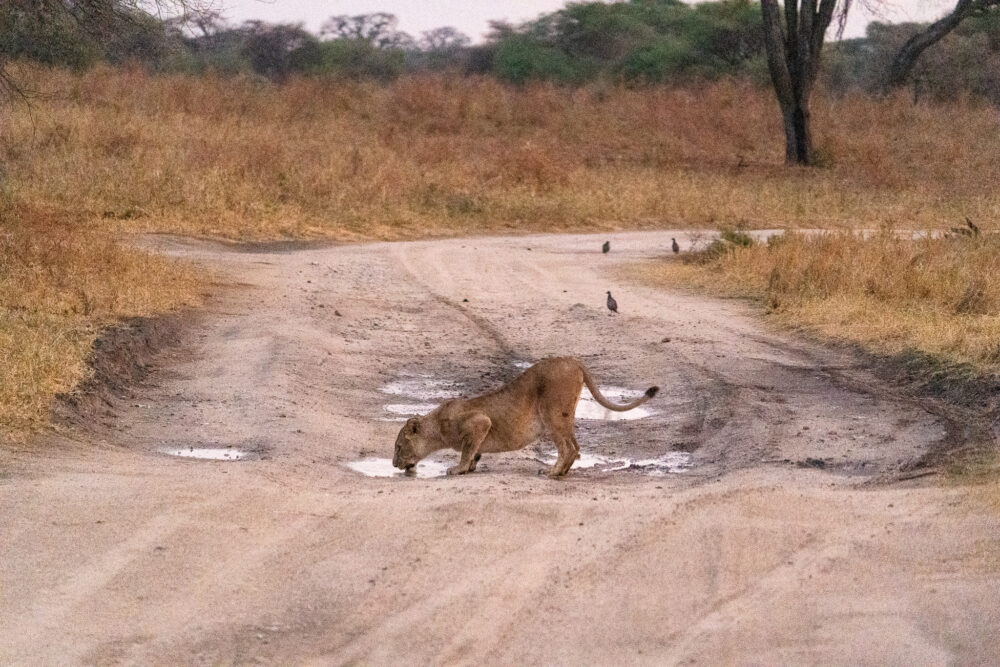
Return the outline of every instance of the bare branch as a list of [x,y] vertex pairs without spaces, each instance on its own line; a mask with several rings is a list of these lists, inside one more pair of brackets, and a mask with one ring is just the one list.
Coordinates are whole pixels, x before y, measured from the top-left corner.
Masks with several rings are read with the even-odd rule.
[[943,17],[909,39],[901,48],[893,60],[884,87],[885,91],[902,86],[922,53],[928,48],[943,38],[952,31],[966,18],[994,7],[1000,7],[1000,0],[958,0],[952,12]]

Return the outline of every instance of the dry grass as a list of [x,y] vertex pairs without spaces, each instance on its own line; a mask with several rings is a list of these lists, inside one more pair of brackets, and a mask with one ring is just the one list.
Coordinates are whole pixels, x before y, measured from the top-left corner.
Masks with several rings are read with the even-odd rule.
[[45,421],[53,395],[73,388],[87,373],[85,359],[100,328],[122,318],[155,314],[199,301],[198,277],[191,268],[155,256],[123,248],[104,233],[86,229],[62,214],[8,205],[0,206],[0,391],[0,438],[19,438]]
[[886,231],[865,239],[860,233],[842,232],[813,235],[792,233],[749,248],[735,248],[703,262],[646,264],[636,268],[640,276],[652,282],[688,285],[719,292],[760,298],[777,321],[806,328],[827,338],[860,343],[874,352],[890,355],[914,351],[951,364],[968,364],[981,373],[1000,373],[1000,236],[908,239]]
[[77,212],[101,226],[246,238],[319,237],[342,239],[386,239],[510,230],[573,230],[666,226],[698,227],[741,223],[754,227],[932,227],[959,223],[966,214],[977,220],[995,219],[1000,211],[1000,117],[995,109],[968,104],[949,107],[912,106],[905,98],[877,101],[862,97],[816,100],[814,115],[824,169],[785,169],[779,115],[771,92],[736,82],[722,82],[691,89],[628,89],[597,85],[573,91],[542,84],[518,89],[487,79],[407,78],[388,85],[298,79],[279,87],[252,79],[149,75],[140,70],[97,69],[82,74],[32,69],[21,75],[46,96],[31,112],[21,106],[14,111],[2,150],[12,186],[22,199]]
[[[122,317],[160,313],[196,299],[196,280],[190,269],[120,247],[110,240],[126,232],[163,231],[246,239],[308,238],[393,239],[486,232],[743,225],[764,228],[932,227],[1000,218],[1000,123],[996,109],[966,103],[946,108],[910,105],[904,98],[875,101],[866,98],[816,99],[814,114],[824,169],[784,168],[778,110],[770,92],[732,81],[685,89],[628,89],[596,85],[573,91],[542,84],[519,89],[488,80],[431,76],[403,79],[390,85],[297,79],[279,87],[257,79],[150,75],[140,70],[96,69],[81,73],[21,66],[15,73],[36,95],[32,104],[0,107],[3,233],[0,250],[0,427],[11,433],[40,424],[53,393],[69,388],[85,374],[83,361],[97,329]],[[988,359],[985,338],[997,330],[987,314],[954,312],[956,290],[966,289],[957,277],[949,302],[934,306],[911,299],[890,317],[870,309],[878,298],[831,295],[826,301],[844,298],[837,324],[812,300],[782,307],[820,328],[902,347],[918,328],[931,346],[960,358]],[[721,267],[734,285],[750,284],[757,266]],[[878,325],[860,323],[872,311],[884,321]]]

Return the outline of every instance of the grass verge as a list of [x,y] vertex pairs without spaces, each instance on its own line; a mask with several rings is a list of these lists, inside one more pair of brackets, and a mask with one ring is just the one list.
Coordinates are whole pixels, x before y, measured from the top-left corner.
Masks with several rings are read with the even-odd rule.
[[87,228],[72,218],[57,212],[8,203],[0,204],[0,435],[15,442],[46,421],[53,396],[71,390],[88,375],[86,360],[94,340],[102,328],[124,318],[154,315],[200,302],[200,275],[188,265],[120,246],[106,233]]
[[720,294],[744,296],[760,300],[772,320],[802,328],[832,340],[855,343],[879,355],[918,355],[982,375],[1000,374],[1000,235],[985,235],[978,238],[905,238],[887,231],[868,237],[856,232],[814,234],[790,233],[748,246],[730,243],[727,249],[694,256],[690,261],[647,263],[634,268],[637,277],[656,284],[685,285]]

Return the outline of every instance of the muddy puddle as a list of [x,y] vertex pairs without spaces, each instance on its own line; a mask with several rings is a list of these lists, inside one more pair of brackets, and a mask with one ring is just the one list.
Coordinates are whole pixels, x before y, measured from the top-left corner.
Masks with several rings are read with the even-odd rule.
[[[580,458],[574,463],[571,469],[596,469],[602,472],[610,472],[632,470],[651,476],[682,473],[692,467],[692,455],[687,452],[669,452],[657,458],[651,459],[633,459],[618,457],[608,457],[596,454],[581,452]],[[545,465],[554,465],[557,459],[557,452],[551,452],[547,455],[526,457]]]
[[230,461],[242,460],[251,456],[250,453],[238,449],[230,448],[198,448],[189,447],[185,448],[179,448],[163,449],[159,452],[172,456],[205,460]]
[[362,460],[346,463],[347,467],[368,477],[408,477],[427,478],[440,477],[446,475],[448,465],[434,460],[424,460],[417,464],[415,475],[409,475],[393,466],[391,459],[383,458],[367,458]]
[[[670,452],[660,457],[652,459],[632,459],[620,457],[608,457],[596,454],[582,453],[579,459],[572,465],[572,470],[596,470],[600,472],[634,471],[649,476],[660,476],[683,473],[692,467],[692,454],[685,452]],[[432,478],[445,476],[450,464],[434,460],[424,460],[417,464],[415,475],[409,475],[393,466],[391,459],[371,457],[347,463],[346,467],[368,477],[379,477],[383,478],[402,477]],[[557,456],[555,452],[542,455],[526,454],[523,458],[549,466],[555,465]],[[484,457],[481,465],[492,463]]]
[[399,398],[395,401],[383,405],[383,410],[388,414],[378,419],[379,421],[402,422],[413,416],[419,416],[429,413],[444,400],[461,396],[460,386],[456,383],[438,379],[428,375],[419,375],[399,378],[380,387],[379,392]]
[[382,393],[426,401],[434,399],[445,399],[457,397],[461,394],[461,388],[457,383],[436,379],[431,376],[412,376],[398,379],[379,388]]
[[[577,419],[612,421],[641,419],[654,415],[655,411],[641,406],[625,412],[616,412],[603,407],[595,400],[589,390],[584,386],[576,410],[575,415]],[[599,391],[606,399],[613,403],[622,404],[630,402],[643,395],[644,392],[620,387],[608,386],[602,386]]]
[[428,413],[439,405],[436,403],[393,403],[384,405],[383,408],[386,412],[396,415],[406,417],[423,415]]

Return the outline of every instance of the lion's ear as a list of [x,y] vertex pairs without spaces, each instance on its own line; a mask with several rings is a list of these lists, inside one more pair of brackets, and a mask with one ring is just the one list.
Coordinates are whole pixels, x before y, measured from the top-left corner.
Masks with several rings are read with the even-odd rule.
[[412,430],[414,434],[419,433],[420,429],[420,421],[417,419],[413,419],[412,426]]

